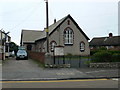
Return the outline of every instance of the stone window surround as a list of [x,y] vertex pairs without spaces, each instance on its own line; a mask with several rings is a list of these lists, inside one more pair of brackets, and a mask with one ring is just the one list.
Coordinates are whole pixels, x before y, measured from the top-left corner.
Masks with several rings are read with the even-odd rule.
[[[63,35],[64,45],[73,45],[74,43],[74,32],[72,28],[68,27],[64,29],[64,35],[63,33],[64,36]],[[67,39],[65,36],[66,36],[65,33],[67,30],[68,32],[67,31],[68,37]],[[70,31],[73,31],[71,33],[73,34],[71,35],[70,35]],[[68,40],[68,42],[67,43],[64,41]],[[69,39],[70,36],[72,37],[70,38]],[[71,40],[71,44],[70,42]]]

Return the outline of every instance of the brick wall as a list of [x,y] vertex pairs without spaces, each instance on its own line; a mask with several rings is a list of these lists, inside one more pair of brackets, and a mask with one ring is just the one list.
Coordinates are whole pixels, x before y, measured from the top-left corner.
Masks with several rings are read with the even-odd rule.
[[28,57],[32,59],[37,60],[44,64],[45,62],[45,53],[37,52],[30,52],[29,50],[28,55]]

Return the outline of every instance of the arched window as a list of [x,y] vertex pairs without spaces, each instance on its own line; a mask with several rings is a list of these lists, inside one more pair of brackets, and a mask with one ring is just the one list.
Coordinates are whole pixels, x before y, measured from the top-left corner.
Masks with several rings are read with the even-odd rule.
[[27,50],[31,51],[32,49],[32,45],[27,45]]
[[50,45],[51,47],[51,52],[54,52],[54,49],[57,44],[55,41],[51,41]]
[[71,28],[67,28],[64,32],[64,44],[73,44],[73,30]]
[[82,42],[80,42],[80,51],[83,52],[85,51],[85,44],[82,40]]

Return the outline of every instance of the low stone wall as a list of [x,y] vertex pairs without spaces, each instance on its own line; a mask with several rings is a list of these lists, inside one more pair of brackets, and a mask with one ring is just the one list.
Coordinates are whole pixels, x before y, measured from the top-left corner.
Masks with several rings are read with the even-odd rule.
[[109,63],[90,63],[90,68],[120,68],[120,62],[111,62]]
[[32,59],[37,60],[44,64],[45,62],[45,53],[37,52],[28,52],[28,57]]

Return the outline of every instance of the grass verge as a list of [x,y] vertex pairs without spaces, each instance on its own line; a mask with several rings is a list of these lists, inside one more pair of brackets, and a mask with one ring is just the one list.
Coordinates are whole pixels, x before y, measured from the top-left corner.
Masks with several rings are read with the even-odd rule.
[[31,59],[31,61],[32,61],[38,65],[39,67],[44,68],[45,68],[45,65],[39,61],[37,60]]

